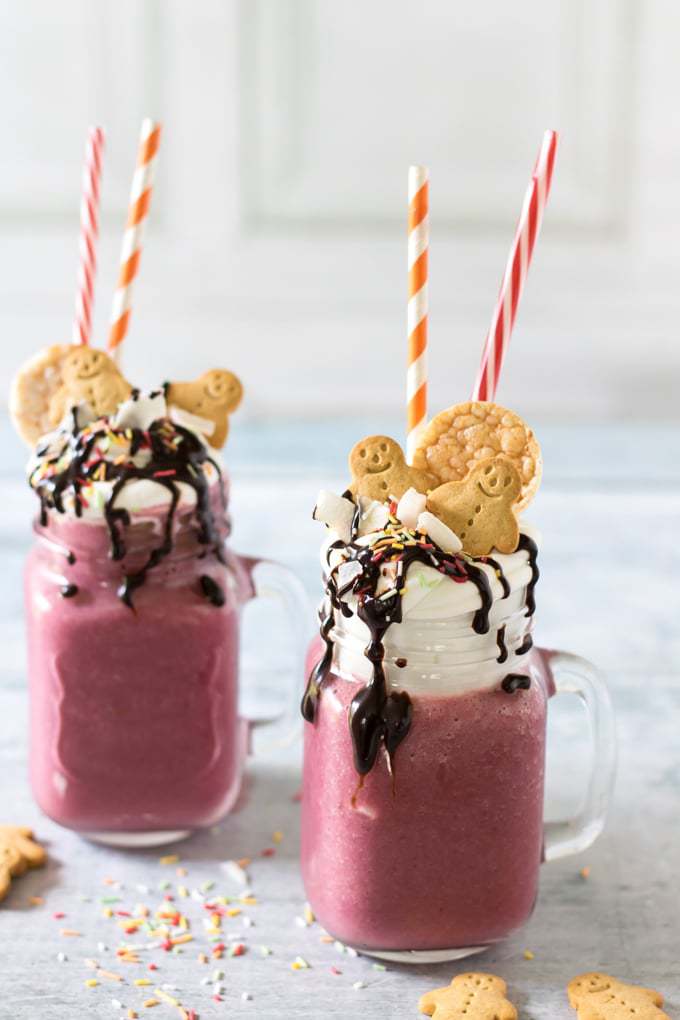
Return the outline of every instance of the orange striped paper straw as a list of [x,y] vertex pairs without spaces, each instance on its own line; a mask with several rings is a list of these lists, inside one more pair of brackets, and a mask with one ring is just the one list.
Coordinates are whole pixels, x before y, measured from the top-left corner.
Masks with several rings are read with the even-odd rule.
[[135,280],[138,275],[144,229],[149,211],[157,154],[162,126],[150,119],[145,119],[142,125],[136,168],[133,177],[128,214],[121,254],[118,281],[113,303],[107,347],[108,351],[117,358],[129,328],[132,290]]
[[409,202],[408,225],[408,340],[407,395],[407,459],[410,463],[426,421],[427,409],[427,349],[428,303],[429,205],[429,170],[422,166],[410,166],[408,178],[408,196]]

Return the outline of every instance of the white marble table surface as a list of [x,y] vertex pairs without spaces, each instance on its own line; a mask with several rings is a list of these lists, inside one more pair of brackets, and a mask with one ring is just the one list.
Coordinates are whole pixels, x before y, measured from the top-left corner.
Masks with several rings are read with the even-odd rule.
[[[305,900],[296,864],[300,744],[251,760],[240,808],[221,826],[175,846],[187,877],[159,863],[160,851],[123,852],[91,845],[45,819],[32,802],[26,776],[26,702],[20,590],[22,560],[28,544],[32,499],[21,480],[22,452],[5,425],[0,430],[3,446],[0,597],[0,816],[33,825],[50,850],[50,866],[18,880],[0,910],[0,1018],[10,1020],[67,1020],[126,1016],[114,1000],[160,1020],[180,1014],[166,1002],[149,1011],[140,1004],[162,985],[203,1018],[415,1018],[420,993],[447,981],[466,964],[376,970],[369,959],[347,955],[320,941],[320,928],[300,925]],[[536,634],[545,645],[567,647],[596,661],[607,670],[617,711],[620,746],[619,776],[607,830],[596,846],[583,855],[545,866],[535,914],[522,934],[474,959],[473,966],[503,975],[523,1018],[570,1018],[564,988],[567,980],[582,970],[601,969],[664,991],[671,1016],[680,1018],[679,908],[680,838],[680,476],[679,429],[543,428],[546,481],[530,516],[544,534]],[[318,487],[341,487],[346,449],[364,431],[396,431],[399,423],[368,421],[355,423],[235,425],[228,457],[233,481],[234,545],[241,550],[275,556],[296,569],[316,599],[318,528],[309,518]],[[250,877],[259,904],[243,908],[252,924],[230,917],[224,929],[249,947],[246,954],[201,967],[196,958],[203,943],[198,899],[176,900],[196,922],[197,939],[179,956],[148,950],[158,972],[119,963],[114,953],[122,932],[104,916],[102,898],[119,897],[113,909],[131,909],[141,901],[155,908],[165,881],[199,890],[204,882],[215,881],[212,894],[238,895],[239,889],[218,862],[253,856]],[[587,768],[588,746],[579,709],[562,698],[551,710],[547,813],[552,816],[574,807]],[[266,609],[249,610],[243,672],[257,676],[257,711],[273,703],[293,667],[285,626],[277,623],[273,642],[255,671],[257,631]],[[87,958],[127,978],[122,986],[104,979],[90,990]],[[212,985],[201,980],[223,970],[224,1001],[212,1001]],[[309,969],[290,969],[297,955],[309,962]],[[147,975],[155,985],[137,988],[132,980]],[[262,858],[259,851],[272,845],[277,853]],[[62,938],[65,926],[82,934]],[[30,905],[30,897],[44,897],[43,905]]]

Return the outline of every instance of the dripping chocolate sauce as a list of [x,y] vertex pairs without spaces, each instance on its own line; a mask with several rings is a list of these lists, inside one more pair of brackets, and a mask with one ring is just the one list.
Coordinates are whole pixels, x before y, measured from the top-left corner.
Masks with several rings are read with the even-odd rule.
[[501,687],[504,692],[511,694],[521,689],[528,690],[531,685],[531,681],[528,676],[521,674],[508,674],[501,683]]
[[496,641],[499,649],[499,654],[497,657],[496,661],[500,664],[504,663],[508,657],[508,649],[505,640],[506,626],[504,625],[498,629]]
[[505,599],[509,597],[511,590],[510,584],[500,564],[492,557],[488,555],[480,558],[481,561],[492,568],[502,588],[502,599]]
[[[153,550],[142,567],[125,575],[117,594],[128,607],[133,608],[133,593],[145,583],[148,572],[157,566],[174,549],[173,527],[180,496],[179,483],[185,483],[196,495],[195,517],[197,523],[196,540],[224,564],[223,536],[229,529],[221,470],[200,439],[188,429],[164,419],[155,420],[147,430],[110,427],[108,423],[84,433],[78,424],[76,407],[71,411],[72,427],[58,451],[46,461],[47,467],[55,465],[69,452],[68,466],[49,477],[35,478],[42,464],[31,475],[29,482],[40,498],[40,523],[46,527],[49,509],[65,514],[63,499],[66,493],[72,494],[76,516],[81,518],[83,509],[82,487],[92,480],[113,481],[113,487],[104,507],[104,515],[110,538],[112,559],[120,562],[126,555],[125,531],[130,524],[129,511],[116,506],[116,500],[126,485],[137,480],[152,480],[170,493],[170,503],[164,524],[161,544]],[[97,456],[97,440],[118,432],[130,442],[126,463],[116,464]],[[210,484],[204,472],[205,463],[211,463],[217,474],[224,515],[221,521],[216,520],[210,502]],[[142,467],[132,464],[132,458],[142,449],[149,450],[149,463]],[[38,457],[44,457],[49,448],[44,446],[38,450]]]
[[[344,547],[348,554],[343,564],[356,563],[361,570],[350,580],[340,587],[337,566],[328,571],[326,586],[326,600],[321,616],[321,636],[326,647],[321,659],[311,672],[301,706],[303,716],[309,723],[314,721],[321,689],[331,670],[333,649],[332,632],[335,609],[350,617],[353,612],[342,599],[349,593],[357,597],[357,614],[369,631],[370,641],[363,652],[371,665],[371,678],[364,688],[355,695],[350,706],[349,721],[356,770],[362,776],[368,773],[375,763],[381,745],[385,746],[391,771],[396,750],[410,729],[412,718],[412,704],[407,692],[388,692],[384,664],[384,636],[391,625],[402,621],[401,598],[409,567],[416,562],[432,567],[458,583],[472,582],[480,595],[480,608],[474,612],[472,627],[477,634],[486,634],[489,629],[489,614],[493,599],[487,574],[469,559],[458,554],[446,553],[431,540],[406,547],[396,538],[378,551],[369,545],[361,545],[356,541],[359,514],[355,513],[350,543],[334,542],[327,551],[328,564],[332,550]],[[389,561],[397,569],[393,588],[377,596],[382,566]]]
[[530,651],[533,646],[533,638],[529,633],[525,638],[522,644],[514,651],[517,656],[521,656],[526,654]]
[[216,607],[220,607],[224,605],[225,601],[225,597],[224,592],[220,585],[209,575],[201,575],[200,580],[200,584],[202,592],[209,602]]
[[540,575],[537,563],[538,547],[534,540],[524,533],[520,533],[518,548],[526,551],[528,556],[528,560],[531,571],[531,578],[527,586],[526,595],[526,615],[530,617],[535,613],[535,588]]

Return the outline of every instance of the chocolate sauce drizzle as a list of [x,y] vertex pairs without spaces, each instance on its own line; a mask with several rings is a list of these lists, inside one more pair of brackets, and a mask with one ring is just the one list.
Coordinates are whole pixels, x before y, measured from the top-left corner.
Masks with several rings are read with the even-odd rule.
[[219,584],[209,575],[201,575],[200,582],[202,592],[211,604],[217,607],[223,606],[225,602],[225,596],[223,591]]
[[521,645],[514,651],[517,656],[521,656],[526,654],[530,651],[533,646],[533,639],[531,635],[527,634],[524,639]]
[[[200,545],[206,547],[224,564],[223,537],[230,527],[226,513],[226,499],[219,466],[209,454],[201,439],[190,430],[165,418],[154,421],[146,431],[136,428],[116,428],[106,419],[80,429],[77,418],[77,408],[72,408],[72,430],[65,434],[63,444],[44,460],[50,448],[45,446],[37,451],[42,459],[29,478],[29,483],[40,498],[40,520],[44,527],[47,523],[49,509],[65,514],[64,495],[72,494],[76,517],[82,516],[84,498],[81,489],[91,481],[114,481],[113,487],[104,507],[104,515],[111,542],[111,558],[116,561],[122,560],[127,553],[125,529],[132,523],[128,511],[116,506],[116,500],[127,484],[140,479],[150,480],[169,491],[170,502],[163,529],[163,539],[140,568],[125,575],[117,595],[132,609],[134,592],[145,583],[148,572],[158,565],[174,548],[173,527],[180,496],[179,484],[184,483],[193,489],[196,497],[195,516],[197,523],[196,539]],[[114,436],[129,444],[129,450],[121,464],[106,460],[97,447],[98,441]],[[210,483],[204,471],[206,463],[211,464],[217,473],[224,517],[217,522],[210,501]],[[140,450],[149,450],[149,461],[144,467],[137,466],[132,459]],[[64,457],[69,457],[66,466],[60,470],[55,467]]]
[[504,625],[499,628],[497,635],[497,643],[499,650],[499,654],[497,657],[496,661],[500,664],[504,663],[508,657],[508,651],[505,639],[506,626]]
[[[412,704],[407,692],[388,692],[384,664],[384,636],[391,625],[402,621],[401,599],[409,567],[416,562],[432,567],[457,583],[471,582],[477,587],[481,604],[474,614],[472,624],[475,633],[484,634],[489,631],[489,614],[493,599],[487,574],[466,555],[446,553],[432,541],[421,538],[406,544],[402,534],[392,534],[372,545],[363,545],[356,542],[357,513],[350,543],[334,542],[327,551],[327,563],[333,549],[342,548],[346,553],[343,563],[327,571],[326,600],[321,616],[321,635],[325,645],[324,655],[311,672],[301,706],[303,716],[309,723],[314,721],[321,689],[331,670],[333,650],[332,630],[335,609],[350,617],[353,610],[342,600],[349,594],[357,597],[357,614],[369,631],[370,641],[363,652],[371,665],[371,678],[363,689],[356,694],[350,706],[349,721],[356,771],[363,776],[374,766],[381,744],[385,747],[390,767],[393,771],[395,752],[412,724]],[[393,587],[377,595],[382,567],[387,563],[396,571]],[[356,563],[360,570],[341,586],[338,578],[339,566]]]
[[506,693],[511,694],[518,690],[528,690],[531,685],[531,681],[529,677],[523,674],[508,674],[503,680],[501,684],[502,690]]
[[527,551],[529,564],[532,574],[531,579],[527,586],[526,595],[526,615],[530,617],[535,613],[535,588],[540,575],[537,563],[538,547],[534,540],[524,533],[520,533],[519,543],[517,548]]
[[490,566],[493,570],[502,588],[502,599],[505,599],[509,597],[511,590],[510,584],[506,577],[500,564],[492,557],[487,555],[480,558],[480,561]]

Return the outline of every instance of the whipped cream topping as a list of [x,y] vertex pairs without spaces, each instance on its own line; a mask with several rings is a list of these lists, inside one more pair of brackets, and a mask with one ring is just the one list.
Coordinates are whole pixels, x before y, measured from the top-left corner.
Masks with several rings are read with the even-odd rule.
[[[406,690],[412,694],[438,695],[497,686],[504,677],[521,666],[526,653],[516,654],[526,646],[534,619],[526,614],[526,591],[532,576],[528,550],[521,549],[509,555],[496,554],[492,557],[499,564],[510,590],[507,596],[494,567],[476,560],[488,579],[494,599],[488,615],[489,627],[487,633],[477,633],[472,626],[474,614],[482,606],[479,591],[471,582],[457,583],[430,567],[417,563],[410,565],[402,599],[402,621],[391,624],[383,639],[385,669],[388,690]],[[364,652],[370,638],[369,630],[356,613],[356,600],[354,596],[346,601],[353,612],[349,617],[335,609],[330,637],[333,643],[332,671],[343,679],[369,681],[373,670]],[[536,541],[537,533],[525,525],[522,530]]]
[[[304,720],[313,723],[326,680],[332,675],[361,683],[353,697],[348,714],[355,768],[361,776],[372,770],[382,747],[390,770],[398,747],[408,735],[413,719],[412,694],[442,695],[499,686],[506,692],[531,683],[529,658],[523,674],[511,674],[532,647],[530,632],[534,608],[534,588],[538,578],[536,541],[526,528],[522,530],[515,553],[475,556],[463,552],[457,535],[432,513],[423,511],[422,500],[413,489],[399,501],[386,500],[387,519],[373,506],[325,493],[316,504],[315,518],[327,521],[328,538],[321,552],[326,594],[319,613],[324,652],[310,674],[301,707]],[[371,531],[367,521],[381,519],[381,523]]]
[[[119,407],[116,414],[91,420],[91,408],[75,408],[56,431],[43,438],[29,467],[29,482],[40,498],[40,524],[47,527],[52,513],[105,523],[109,535],[111,560],[121,562],[121,584],[116,594],[131,609],[135,591],[145,584],[148,573],[173,552],[177,530],[177,511],[188,506],[196,553],[203,558],[210,554],[224,565],[224,539],[229,531],[225,492],[219,469],[202,437],[187,427],[174,423],[168,416],[162,390],[143,396],[136,393]],[[141,563],[126,560],[130,551],[132,515],[135,523],[163,520],[153,546],[147,550]],[[224,604],[223,592],[208,572],[201,577],[202,594],[217,607]]]
[[[135,393],[131,399],[121,404],[114,415],[96,419],[88,405],[82,404],[72,410],[55,430],[42,438],[28,464],[29,483],[50,508],[50,492],[55,486],[54,480],[70,473],[68,483],[58,495],[59,511],[89,521],[101,522],[116,489],[114,503],[115,509],[134,514],[169,506],[174,500],[173,488],[167,484],[174,470],[165,461],[172,453],[172,447],[182,441],[181,432],[169,416],[163,391],[154,391],[147,394]],[[205,450],[205,456],[194,460],[192,470],[201,472],[208,485],[219,484],[220,473],[216,452],[206,445],[200,431],[183,422],[181,427]],[[178,478],[173,484],[178,494],[178,507],[196,507],[197,487]],[[129,468],[140,477],[129,477],[123,486],[119,484],[121,466]],[[154,473],[154,460],[158,458],[161,449],[164,462]],[[155,449],[149,430],[162,441]]]
[[[473,626],[475,615],[483,605],[479,586],[469,580],[451,577],[430,565],[416,560],[408,566],[400,600],[400,620],[391,623],[382,640],[387,688],[421,694],[443,694],[494,686],[524,662],[533,626],[533,615],[527,612],[527,591],[534,578],[530,549],[521,541],[519,549],[509,555],[493,551],[490,557],[461,557],[483,572],[488,582],[492,600],[488,613],[488,630],[479,633]],[[335,607],[328,636],[332,644],[331,668],[334,674],[348,680],[370,681],[373,666],[364,653],[372,635],[357,611],[360,597],[351,589],[343,597],[344,612]],[[351,540],[344,526],[336,531],[330,527],[320,552],[324,581],[335,570],[342,588],[361,572],[350,553]],[[377,545],[384,537],[389,512],[385,504],[366,502],[360,508],[354,542],[358,545]],[[375,593],[378,597],[394,589],[399,560],[383,564]],[[537,529],[523,523],[520,534],[537,545],[541,542]],[[438,519],[429,513],[420,526],[433,516],[431,540],[436,541]],[[364,522],[377,522],[376,531],[367,530]],[[323,606],[331,609],[327,598]]]

